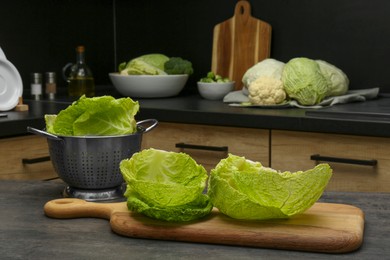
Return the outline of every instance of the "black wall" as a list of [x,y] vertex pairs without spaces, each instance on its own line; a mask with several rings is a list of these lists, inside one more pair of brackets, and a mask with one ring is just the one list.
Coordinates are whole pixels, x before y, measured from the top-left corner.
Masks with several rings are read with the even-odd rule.
[[[24,83],[24,93],[28,96],[30,85],[29,76],[31,72],[55,71],[60,76],[63,65],[75,59],[75,46],[82,44],[87,48],[87,61],[94,73],[97,85],[111,85],[107,73],[115,71],[118,63],[142,54],[159,52],[171,56],[180,56],[193,62],[195,73],[190,79],[185,92],[195,92],[196,81],[211,69],[212,33],[214,25],[232,17],[236,0],[141,0],[14,0],[2,2],[0,9],[0,45],[7,57],[18,68]],[[350,78],[352,89],[380,87],[382,92],[390,92],[388,72],[390,68],[390,1],[378,0],[251,0],[252,15],[271,24],[273,28],[271,56],[285,62],[294,57],[303,56],[315,59],[323,59],[343,69]],[[60,77],[57,84],[65,91],[65,84]]]

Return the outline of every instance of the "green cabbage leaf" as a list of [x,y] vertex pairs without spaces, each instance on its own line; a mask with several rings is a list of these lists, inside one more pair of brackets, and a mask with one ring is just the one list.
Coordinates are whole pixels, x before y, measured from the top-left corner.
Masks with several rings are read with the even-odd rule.
[[166,55],[157,53],[155,54],[148,54],[140,56],[131,60],[127,64],[126,62],[122,63],[118,67],[120,74],[125,75],[164,75],[168,74],[164,70],[164,64],[170,59]]
[[64,136],[107,136],[131,134],[137,131],[136,126],[136,121],[134,117],[139,110],[139,103],[129,98],[124,98],[116,99],[111,96],[106,96],[87,98],[84,95],[65,109],[59,112],[58,115],[45,115],[46,129],[49,133]]
[[322,73],[325,77],[328,82],[328,91],[326,96],[338,96],[346,94],[349,88],[349,79],[345,73],[340,69],[334,65],[322,60],[316,60],[319,66]]
[[209,182],[208,194],[212,203],[221,212],[233,218],[248,220],[261,220],[268,219],[287,218],[303,212],[309,208],[319,199],[327,185],[332,175],[332,170],[328,164],[320,164],[312,169],[306,171],[290,172],[280,172],[273,169],[262,166],[260,162],[254,162],[241,157],[230,154],[227,158],[220,161],[216,167],[211,170]]
[[315,105],[321,102],[328,94],[330,85],[328,85],[328,81],[321,71],[319,64],[315,61],[311,59],[307,58],[300,57],[298,58],[294,58],[286,63],[283,69],[282,76],[282,80],[285,90],[289,97],[294,99],[302,105]]
[[203,194],[208,176],[204,167],[198,164],[188,155],[184,153],[169,152],[152,148],[146,149],[134,154],[131,158],[121,161],[120,168],[122,174],[127,184],[127,188],[125,194],[127,198],[127,204],[129,209],[143,214],[152,218],[169,221],[187,221],[200,218],[209,214],[212,209],[212,205],[207,195]]

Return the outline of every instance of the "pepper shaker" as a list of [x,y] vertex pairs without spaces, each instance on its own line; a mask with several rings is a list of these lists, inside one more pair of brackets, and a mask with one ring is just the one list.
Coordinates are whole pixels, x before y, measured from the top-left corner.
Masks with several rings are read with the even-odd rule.
[[55,95],[57,90],[56,83],[56,73],[54,72],[46,72],[46,79],[45,92],[47,95],[49,100],[53,100],[55,99]]

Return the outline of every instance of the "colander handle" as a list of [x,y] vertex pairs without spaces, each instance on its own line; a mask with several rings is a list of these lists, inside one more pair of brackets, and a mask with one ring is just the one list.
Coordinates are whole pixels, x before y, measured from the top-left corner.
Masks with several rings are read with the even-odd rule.
[[45,137],[49,138],[50,139],[59,141],[63,141],[63,139],[53,134],[51,134],[45,131],[41,130],[28,126],[27,129],[28,132],[39,135]]
[[[144,133],[146,133],[150,131],[156,126],[157,126],[158,122],[156,119],[147,119],[139,121],[138,120],[137,125],[138,127],[142,127],[143,130],[144,128]],[[145,128],[141,125],[145,124],[149,125],[149,126]]]

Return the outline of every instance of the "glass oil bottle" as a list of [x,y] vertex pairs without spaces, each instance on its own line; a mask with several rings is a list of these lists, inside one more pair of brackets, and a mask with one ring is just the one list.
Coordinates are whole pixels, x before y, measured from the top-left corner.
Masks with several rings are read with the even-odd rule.
[[67,77],[68,87],[68,92],[69,96],[74,97],[79,97],[83,95],[89,97],[93,97],[95,94],[95,85],[93,75],[91,70],[88,66],[85,61],[85,46],[78,46],[76,49],[76,64],[67,64],[63,69],[63,73],[65,76],[65,72],[68,67],[71,66],[69,76]]

